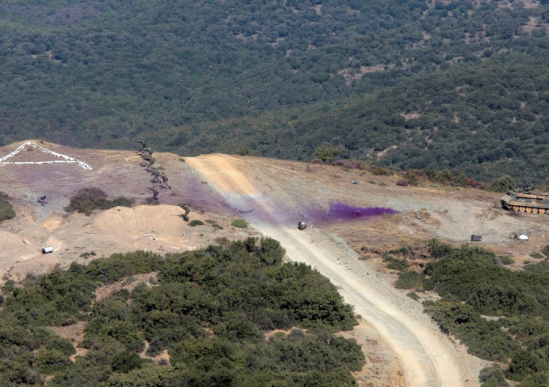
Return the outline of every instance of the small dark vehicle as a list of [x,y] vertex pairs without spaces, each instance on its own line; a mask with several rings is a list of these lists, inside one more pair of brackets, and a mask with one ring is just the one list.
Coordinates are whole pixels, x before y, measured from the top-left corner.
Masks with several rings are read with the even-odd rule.
[[482,236],[480,235],[471,235],[471,241],[482,241]]
[[299,222],[298,227],[299,230],[305,230],[307,228],[307,224],[304,222]]

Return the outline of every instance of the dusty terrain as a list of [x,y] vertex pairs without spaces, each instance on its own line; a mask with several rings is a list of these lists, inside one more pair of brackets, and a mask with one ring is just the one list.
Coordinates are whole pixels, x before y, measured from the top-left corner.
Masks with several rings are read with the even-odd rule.
[[[0,223],[0,283],[11,278],[20,279],[28,273],[42,273],[56,265],[67,266],[74,260],[81,262],[113,253],[143,249],[164,253],[204,247],[221,237],[234,239],[263,234],[279,239],[288,252],[288,259],[307,262],[329,277],[361,317],[361,325],[351,333],[362,345],[368,359],[365,369],[357,377],[362,386],[476,386],[478,371],[484,363],[468,355],[462,345],[444,336],[423,312],[421,305],[393,288],[394,275],[380,264],[380,254],[387,249],[404,245],[421,246],[427,238],[437,237],[457,245],[467,243],[471,234],[481,234],[484,238],[480,245],[514,257],[516,269],[526,260],[537,261],[529,255],[548,243],[549,229],[545,216],[526,214],[516,217],[494,206],[501,195],[476,190],[434,186],[420,187],[401,187],[394,185],[399,176],[375,176],[365,171],[260,158],[213,155],[190,158],[183,162],[177,155],[160,153],[153,154],[169,176],[172,189],[159,190],[160,206],[141,205],[151,194],[151,177],[141,165],[139,157],[130,151],[90,150],[74,149],[41,142],[43,147],[78,159],[91,166],[93,170],[85,170],[73,164],[37,165],[5,165],[0,168],[0,190],[8,195],[17,212],[17,218]],[[120,207],[86,216],[82,214],[66,214],[63,209],[76,191],[88,187],[99,187],[112,199],[122,195],[135,201],[132,209]],[[320,221],[332,200],[362,207],[389,207],[401,213],[357,220]],[[184,212],[176,205],[185,202],[191,206],[190,219],[215,220],[224,228],[218,231],[209,225],[190,227],[177,216]],[[19,153],[10,161],[49,161],[49,157],[36,150]],[[246,229],[235,229],[230,223],[237,217],[245,217],[253,227]],[[510,232],[526,232],[531,236],[528,242],[511,241]],[[0,148],[0,158],[18,147],[20,143]],[[311,226],[303,232],[296,230],[297,221],[306,220]],[[54,254],[41,255],[41,247],[54,246]],[[36,202],[43,195],[48,196],[44,207]]]
[[[322,232],[317,228],[300,231],[296,228],[295,211],[286,211],[280,197],[273,195],[281,186],[274,184],[252,163],[225,155],[209,155],[188,159],[189,164],[199,171],[206,180],[214,184],[221,194],[233,205],[239,207],[254,208],[253,212],[246,214],[246,219],[264,234],[279,240],[286,249],[290,260],[306,262],[328,277],[336,285],[346,301],[355,306],[355,310],[377,331],[397,357],[402,368],[407,386],[464,386],[477,384],[478,364],[473,357],[466,354],[465,348],[457,346],[441,333],[421,311],[421,306],[416,302],[393,290],[391,284],[381,278],[372,268],[356,259],[358,255],[347,247],[344,239]],[[263,195],[262,181],[268,182],[267,187],[272,192]],[[283,174],[291,177],[291,170]],[[301,207],[308,207],[309,203],[302,203]],[[395,379],[393,384],[402,383]],[[289,200],[286,205],[292,206]]]
[[[28,273],[41,273],[58,264],[64,267],[76,260],[81,263],[97,257],[107,257],[116,252],[126,252],[141,249],[162,253],[182,251],[204,247],[215,242],[216,238],[240,239],[257,233],[252,229],[237,229],[230,224],[239,214],[195,174],[191,167],[172,154],[155,154],[158,163],[162,163],[172,188],[160,190],[159,199],[161,205],[139,205],[151,196],[151,176],[140,164],[140,158],[132,152],[77,150],[47,143],[41,145],[56,152],[76,157],[91,166],[93,170],[85,170],[74,164],[34,165],[5,165],[0,168],[0,191],[7,194],[17,213],[16,218],[0,223],[0,282],[10,279],[20,279]],[[122,196],[134,200],[134,208],[119,207],[102,212],[96,211],[89,217],[83,214],[66,214],[64,208],[71,198],[80,188],[97,187],[108,193],[110,199]],[[13,157],[9,161],[51,161],[51,156],[32,148]],[[185,212],[178,207],[179,203],[187,203],[191,208],[190,219],[204,221],[204,225],[192,227],[177,216]],[[0,157],[14,150],[19,143],[0,149]],[[55,249],[52,254],[42,255],[41,248],[51,246]],[[206,220],[216,221],[223,229],[213,228]],[[36,200],[45,194],[47,204],[43,206]]]

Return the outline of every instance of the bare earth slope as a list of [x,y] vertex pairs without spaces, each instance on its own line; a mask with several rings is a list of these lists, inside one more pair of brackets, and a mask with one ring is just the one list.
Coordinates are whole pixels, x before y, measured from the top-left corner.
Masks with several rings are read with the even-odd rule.
[[[197,176],[193,169],[173,154],[154,153],[157,163],[162,163],[165,173],[169,176],[172,189],[159,189],[160,206],[139,205],[151,196],[151,176],[140,164],[140,159],[134,152],[124,151],[74,149],[49,143],[38,143],[43,147],[58,153],[78,158],[91,166],[92,170],[86,170],[74,164],[24,165],[0,165],[0,191],[7,194],[17,213],[16,218],[0,223],[0,283],[10,279],[19,279],[30,273],[44,273],[57,264],[65,267],[75,260],[85,262],[85,253],[95,253],[86,259],[108,257],[111,253],[134,251],[140,249],[163,253],[182,251],[205,247],[219,237],[238,239],[254,235],[254,230],[236,229],[230,225],[237,213],[215,192]],[[72,196],[81,188],[96,187],[106,192],[111,200],[122,195],[134,201],[134,208],[120,207],[101,212],[96,210],[90,217],[80,214],[67,214],[63,211]],[[56,159],[32,147],[7,160],[18,162],[38,162]],[[184,212],[176,204],[187,203],[191,208],[190,219],[217,221],[224,229],[215,229],[208,224],[192,227],[177,216]],[[17,148],[21,142],[0,149],[0,158],[4,157]],[[53,246],[53,254],[43,255],[40,250],[46,246]],[[46,195],[46,205],[41,205],[37,200]]]
[[413,301],[409,301],[395,294],[389,295],[390,290],[371,272],[366,269],[352,270],[338,262],[346,252],[313,230],[302,232],[296,229],[295,223],[290,222],[271,200],[262,194],[238,167],[239,161],[231,156],[217,155],[210,155],[186,160],[189,164],[199,171],[206,180],[214,185],[231,205],[241,208],[254,208],[252,212],[245,217],[261,232],[280,241],[287,250],[290,259],[307,263],[317,269],[339,287],[341,293],[347,301],[355,306],[355,310],[377,329],[398,356],[405,373],[407,386],[454,386],[475,385],[474,361],[466,356],[462,351],[458,352],[450,341],[442,335],[430,322],[428,318],[420,313],[409,313],[415,306],[402,306],[403,303],[413,305]]

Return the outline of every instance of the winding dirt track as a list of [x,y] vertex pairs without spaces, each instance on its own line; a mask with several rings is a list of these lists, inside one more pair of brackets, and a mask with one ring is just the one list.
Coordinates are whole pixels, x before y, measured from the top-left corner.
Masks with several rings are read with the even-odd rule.
[[380,293],[374,281],[368,281],[337,263],[337,253],[313,243],[308,233],[300,231],[293,225],[289,224],[278,212],[275,207],[236,166],[237,159],[230,156],[215,154],[186,159],[187,162],[201,174],[205,180],[212,184],[231,205],[239,209],[255,209],[244,216],[257,229],[264,234],[280,241],[291,260],[304,262],[314,267],[335,284],[346,301],[355,306],[355,311],[369,322],[387,342],[398,357],[405,374],[407,386],[465,386],[465,376],[459,365],[455,355],[448,346],[443,344],[431,327],[426,327],[425,322],[417,321],[401,310],[397,304]]

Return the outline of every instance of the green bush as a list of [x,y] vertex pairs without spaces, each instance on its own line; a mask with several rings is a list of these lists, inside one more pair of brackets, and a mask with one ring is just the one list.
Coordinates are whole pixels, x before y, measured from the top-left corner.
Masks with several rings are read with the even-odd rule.
[[538,373],[540,374],[535,374],[529,375],[523,379],[519,386],[522,387],[546,387],[549,383],[549,377],[548,375],[543,373]]
[[419,301],[421,299],[420,296],[419,296],[414,292],[409,292],[411,293],[407,293],[407,296],[411,298],[416,301]]
[[224,228],[215,221],[213,220],[207,220],[206,223],[210,224],[214,229],[218,230],[222,230]]
[[248,222],[243,219],[240,218],[238,219],[233,220],[232,224],[234,227],[243,228],[247,228],[248,226]]
[[399,277],[395,285],[396,288],[401,289],[417,289],[422,287],[422,281],[425,275],[412,271],[403,271],[399,273]]
[[225,237],[219,237],[215,239],[215,242],[222,246],[226,246],[230,244],[230,241]]
[[62,352],[55,350],[41,350],[38,359],[38,364],[40,372],[47,374],[52,374],[56,372],[64,369],[72,364],[71,360],[64,354]]
[[516,186],[516,182],[515,181],[511,176],[507,175],[506,175],[494,180],[488,187],[487,189],[491,191],[504,193],[510,190],[514,190]]
[[410,266],[409,264],[405,258],[400,259],[396,258],[391,254],[389,252],[385,252],[382,257],[383,257],[383,262],[386,262],[389,269],[402,271],[406,270]]
[[130,200],[122,197],[112,200],[107,200],[107,194],[98,188],[84,188],[79,191],[72,197],[71,197],[69,205],[65,207],[65,211],[71,213],[76,212],[85,214],[89,217],[94,209],[98,209],[105,210],[119,206],[131,207],[132,203]]
[[9,280],[7,280],[4,285],[1,289],[3,294],[8,294],[12,292],[14,290],[15,286],[15,281],[11,279]]
[[539,373],[547,370],[547,363],[539,354],[523,350],[516,352],[505,373],[505,376],[509,379],[516,381],[521,381],[529,375],[535,373]]
[[[392,173],[388,170],[387,169],[376,166],[372,166],[371,168],[370,166],[370,171],[373,175],[378,176],[387,176],[391,174]],[[380,186],[385,186],[387,185],[383,182],[379,183]]]
[[17,215],[16,214],[12,206],[6,199],[6,197],[4,193],[0,192],[0,223],[5,220],[11,219],[15,217]]
[[481,387],[507,387],[510,385],[506,381],[503,372],[498,364],[494,364],[490,367],[486,367],[481,370],[479,376],[479,382],[481,382]]
[[503,265],[509,265],[514,264],[515,261],[509,256],[498,256],[498,258]]
[[314,155],[323,161],[323,162],[331,164],[332,162],[346,150],[344,147],[335,147],[330,144],[326,142],[315,149]]
[[137,369],[141,369],[143,366],[143,361],[141,357],[137,354],[133,352],[121,352],[113,357],[111,361],[111,368],[113,372],[124,373],[128,373],[133,370]]
[[167,367],[159,365],[152,365],[142,368],[137,368],[127,373],[114,373],[108,376],[108,387],[141,387],[174,386],[181,385],[182,380],[187,383],[197,379],[193,379],[192,371],[183,375],[179,372],[175,371],[173,367]]
[[194,220],[190,221],[189,225],[192,227],[198,226],[200,225],[204,225],[204,223],[202,221],[198,220]]

